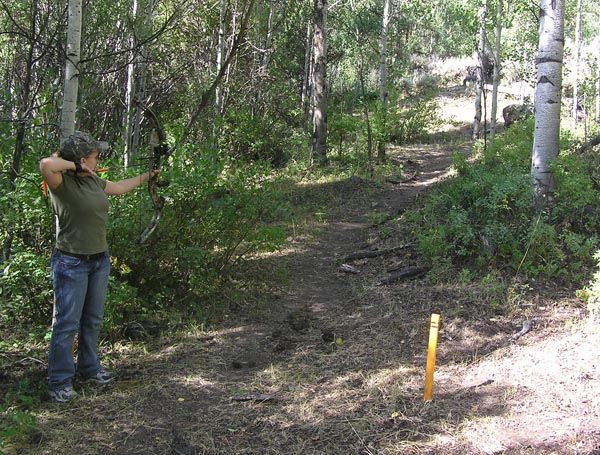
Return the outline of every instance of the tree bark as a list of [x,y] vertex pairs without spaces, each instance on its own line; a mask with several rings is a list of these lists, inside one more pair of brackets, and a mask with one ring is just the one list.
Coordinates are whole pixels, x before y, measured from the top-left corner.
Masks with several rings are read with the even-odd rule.
[[535,99],[535,124],[531,173],[534,190],[535,204],[538,209],[542,208],[549,193],[553,190],[554,185],[550,168],[551,161],[557,157],[559,152],[560,118],[563,52],[564,46],[564,0],[541,0],[540,11],[539,43],[537,61],[537,69]]
[[496,130],[498,99],[498,90],[500,82],[501,54],[501,42],[502,22],[503,0],[497,0],[496,21],[496,31],[495,40],[494,61],[493,84],[490,127],[492,136],[495,134]]
[[596,123],[600,125],[600,35],[596,37],[596,53],[597,61],[596,88],[596,95],[595,99],[596,113]]
[[581,63],[582,43],[582,0],[577,0],[576,22],[575,39],[575,66],[573,74],[573,95],[572,118],[574,127],[577,127],[578,121],[579,93],[579,76]]
[[327,53],[327,41],[326,29],[327,7],[327,0],[314,0],[314,12],[313,65],[312,88],[313,95],[312,136],[310,155],[310,164],[317,162],[322,166],[327,165],[327,108],[326,85]]
[[[219,28],[218,33],[217,55],[216,60],[216,64],[217,72],[223,65],[223,61],[225,57],[225,19],[227,4],[227,0],[220,0]],[[220,117],[223,113],[224,90],[221,86],[217,86],[215,90],[215,114]]]
[[480,23],[478,49],[479,65],[479,79],[476,86],[475,107],[475,115],[472,130],[472,138],[475,139],[479,138],[481,133],[482,109],[482,97],[485,81],[484,61],[485,43],[485,30],[487,11],[487,0],[482,0],[482,4],[480,8],[479,17]]
[[305,114],[305,119],[312,118],[311,114],[309,96],[311,92],[312,57],[313,46],[312,43],[312,25],[309,19],[307,26],[307,32],[305,46],[305,57],[303,79],[301,94],[301,104],[303,111]]
[[61,143],[75,131],[75,124],[77,104],[79,73],[80,50],[82,19],[82,0],[69,0],[68,5],[68,22],[65,71],[63,98],[63,103],[61,111],[60,139]]
[[380,39],[380,63],[379,68],[380,98],[382,113],[382,125],[383,133],[380,137],[378,143],[378,154],[377,159],[379,163],[384,162],[386,158],[385,153],[387,124],[388,91],[387,82],[387,41],[390,17],[390,0],[384,0],[383,11],[382,27]]

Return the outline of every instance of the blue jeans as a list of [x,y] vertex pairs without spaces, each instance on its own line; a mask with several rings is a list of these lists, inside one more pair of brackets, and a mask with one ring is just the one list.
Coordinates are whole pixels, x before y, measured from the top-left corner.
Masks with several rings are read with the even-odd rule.
[[97,353],[97,346],[102,319],[110,269],[109,253],[103,253],[90,259],[73,257],[55,250],[51,259],[51,277],[54,294],[54,309],[52,333],[49,350],[48,371],[48,386],[52,391],[71,385],[75,372],[72,345],[75,335],[79,333],[77,372],[83,376],[90,376],[98,372],[100,365]]

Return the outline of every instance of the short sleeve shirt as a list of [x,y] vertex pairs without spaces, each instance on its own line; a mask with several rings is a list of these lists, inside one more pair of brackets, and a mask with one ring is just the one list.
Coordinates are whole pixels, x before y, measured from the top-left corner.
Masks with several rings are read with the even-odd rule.
[[107,182],[96,176],[79,177],[69,172],[63,172],[63,181],[56,189],[51,190],[53,207],[58,220],[58,227],[56,248],[62,251],[78,254],[95,254],[107,251],[106,228],[108,217],[109,204],[107,196],[104,192]]

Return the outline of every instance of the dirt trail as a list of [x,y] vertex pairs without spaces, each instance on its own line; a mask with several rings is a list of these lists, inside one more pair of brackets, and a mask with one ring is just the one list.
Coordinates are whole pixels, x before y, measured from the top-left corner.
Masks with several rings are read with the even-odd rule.
[[[457,285],[435,286],[423,279],[412,279],[388,286],[376,285],[389,268],[419,265],[419,257],[406,234],[401,215],[425,190],[448,172],[452,153],[470,150],[465,129],[448,130],[438,142],[391,150],[391,157],[405,166],[399,183],[390,183],[380,190],[357,177],[325,187],[336,206],[312,236],[296,238],[278,260],[286,262],[291,278],[278,297],[238,324],[210,334],[193,334],[175,341],[166,339],[146,353],[125,344],[113,353],[121,380],[108,390],[83,389],[84,397],[66,408],[49,404],[40,419],[41,442],[28,453],[95,454],[471,454],[600,454],[600,337],[597,329],[584,328],[582,306],[554,290],[521,296],[514,316],[491,315],[477,304],[482,289]],[[437,310],[443,317],[434,402],[424,403],[421,399],[429,314]],[[348,275],[339,271],[340,257],[357,250],[402,245],[398,253],[351,262],[361,273]],[[532,332],[513,344],[507,341],[520,328],[521,316],[535,313],[539,323]],[[386,222],[373,226],[371,213],[390,213]]]

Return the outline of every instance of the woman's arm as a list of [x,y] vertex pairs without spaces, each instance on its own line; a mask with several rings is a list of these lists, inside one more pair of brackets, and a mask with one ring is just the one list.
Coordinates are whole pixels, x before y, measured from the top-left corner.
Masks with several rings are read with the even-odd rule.
[[148,181],[150,177],[159,173],[160,173],[160,170],[149,171],[138,176],[127,179],[124,179],[117,182],[108,181],[104,190],[105,194],[118,196],[129,192],[135,188]]
[[52,156],[41,159],[39,164],[40,172],[50,189],[55,190],[62,182],[62,172],[68,170],[76,171],[76,167],[74,162],[65,160],[61,158]]

